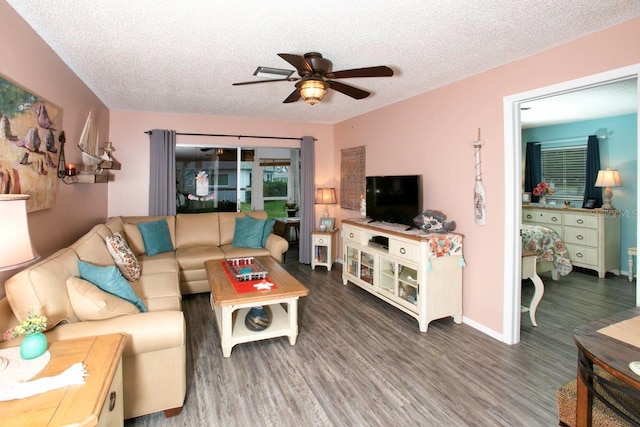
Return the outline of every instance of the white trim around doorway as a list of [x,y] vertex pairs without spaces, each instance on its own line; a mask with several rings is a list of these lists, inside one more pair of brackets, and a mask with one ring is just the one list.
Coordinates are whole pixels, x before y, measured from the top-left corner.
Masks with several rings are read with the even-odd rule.
[[[504,276],[503,328],[502,341],[508,344],[517,344],[520,340],[520,322],[521,274],[520,270],[521,256],[520,230],[521,218],[521,198],[522,154],[520,116],[520,104],[525,102],[573,91],[631,78],[640,79],[640,64],[633,65],[533,90],[512,95],[503,98],[504,125],[504,156],[505,188],[504,255],[505,259]],[[636,281],[636,305],[640,307],[640,287]],[[640,148],[640,135],[637,143]],[[640,101],[640,89],[637,97]],[[639,225],[640,220],[636,219]]]

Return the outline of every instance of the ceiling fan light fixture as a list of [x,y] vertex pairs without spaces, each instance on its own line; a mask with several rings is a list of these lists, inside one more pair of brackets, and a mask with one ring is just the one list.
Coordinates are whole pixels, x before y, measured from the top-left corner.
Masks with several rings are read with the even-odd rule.
[[305,80],[306,81],[301,82],[299,90],[301,96],[306,103],[310,105],[314,105],[321,101],[327,91],[328,85],[325,81],[315,79]]

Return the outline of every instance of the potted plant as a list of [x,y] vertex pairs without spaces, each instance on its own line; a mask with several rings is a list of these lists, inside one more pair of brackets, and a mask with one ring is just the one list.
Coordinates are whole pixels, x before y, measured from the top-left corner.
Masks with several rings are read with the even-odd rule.
[[48,319],[44,316],[36,315],[32,312],[29,316],[24,319],[16,326],[6,331],[3,335],[4,340],[9,340],[17,337],[21,335],[25,336],[20,346],[20,354],[22,358],[26,360],[33,359],[40,356],[46,352],[47,348],[47,341],[46,336],[42,333],[46,328]]
[[296,203],[292,201],[287,201],[284,206],[284,210],[287,212],[287,216],[290,217],[295,217],[296,214],[299,209],[298,208],[297,203]]

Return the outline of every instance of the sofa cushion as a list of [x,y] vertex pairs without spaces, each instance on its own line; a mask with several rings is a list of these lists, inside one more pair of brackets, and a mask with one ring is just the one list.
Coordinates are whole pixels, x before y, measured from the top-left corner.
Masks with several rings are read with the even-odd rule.
[[113,233],[103,224],[98,224],[72,244],[70,246],[76,253],[79,259],[96,265],[105,266],[109,266],[116,265],[105,244],[105,239]]
[[9,278],[5,284],[6,296],[16,317],[20,320],[28,317],[31,312],[48,317],[47,330],[51,329],[61,322],[69,323],[78,321],[69,299],[66,287],[66,280],[70,277],[79,275],[77,266],[78,256],[71,248],[64,248],[38,263],[24,270]]
[[112,236],[107,236],[105,240],[107,248],[119,269],[126,279],[130,281],[136,281],[139,279],[141,272],[141,267],[136,257],[128,245],[126,241],[119,232],[115,232]]
[[124,223],[123,226],[124,236],[130,248],[136,256],[144,255],[145,251],[144,242],[140,230],[136,224],[128,223]]
[[[127,216],[123,218],[122,216],[124,236],[133,252],[137,256],[145,254],[144,242],[143,242],[141,234],[137,224],[145,222],[152,222],[164,219],[166,219],[174,248],[176,247],[175,240],[175,216]],[[110,225],[113,225],[110,220]]]
[[119,297],[113,295],[102,290],[92,283],[77,277],[72,277],[66,280],[67,289],[73,309],[80,321],[108,319],[123,315],[139,313],[140,311],[135,305]]
[[198,247],[179,249],[176,252],[176,258],[179,264],[181,270],[185,270],[204,269],[204,262],[214,259],[224,259],[226,254],[217,246],[208,246],[206,247]]
[[235,218],[244,218],[246,214],[255,219],[267,219],[267,213],[264,211],[253,211],[245,213],[241,212],[220,212],[219,215],[220,243],[221,246],[231,244],[233,241],[235,225]]
[[178,214],[176,217],[176,249],[204,246],[219,246],[220,242],[220,238],[218,218],[218,213],[201,213],[197,214]]
[[164,218],[158,221],[138,223],[138,228],[139,228],[144,242],[145,252],[147,256],[152,256],[160,253],[169,252],[174,250],[167,222]]
[[247,217],[245,218],[235,218],[235,224],[234,235],[232,245],[236,247],[253,248],[262,248],[262,237],[264,229],[265,221]]
[[131,284],[132,288],[135,292],[146,304],[149,311],[177,310],[181,310],[181,295],[179,286],[178,273],[165,272],[161,273],[147,274],[143,275],[139,281]]
[[226,245],[221,247],[221,248],[225,255],[225,258],[240,258],[247,257],[268,256],[270,255],[270,251],[264,248],[247,248],[237,247],[230,245]]
[[275,223],[275,219],[267,219],[265,221],[262,238],[261,243],[261,247],[266,247],[266,242],[273,229]]
[[132,303],[142,312],[146,312],[147,310],[140,298],[135,294],[130,285],[115,266],[105,267],[96,266],[82,261],[78,261],[78,268],[80,277],[91,282],[103,290],[126,300]]

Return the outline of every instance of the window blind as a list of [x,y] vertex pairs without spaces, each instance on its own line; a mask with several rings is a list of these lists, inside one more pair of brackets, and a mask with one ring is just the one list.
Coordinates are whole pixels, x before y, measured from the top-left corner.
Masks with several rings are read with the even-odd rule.
[[585,188],[587,147],[586,146],[576,146],[557,148],[546,148],[541,149],[542,177],[543,181],[547,182],[554,190],[554,197],[564,199],[582,200]]

